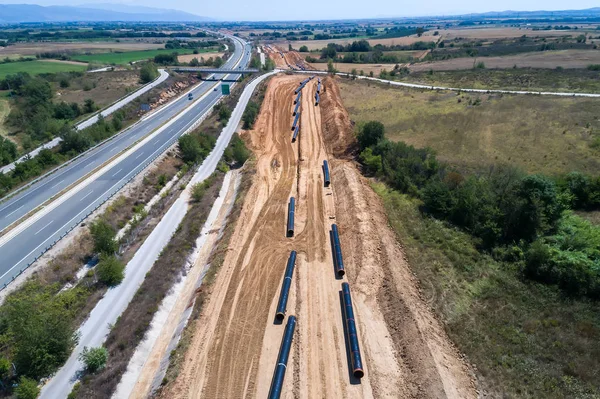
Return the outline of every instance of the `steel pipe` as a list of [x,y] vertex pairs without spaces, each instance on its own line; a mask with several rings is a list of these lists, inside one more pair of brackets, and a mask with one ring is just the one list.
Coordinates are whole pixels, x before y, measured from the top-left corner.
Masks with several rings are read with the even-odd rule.
[[305,87],[306,83],[301,83],[301,84],[294,92],[294,94],[297,94]]
[[298,124],[295,129],[292,138],[292,143],[294,143],[297,139],[299,133],[300,125]]
[[296,104],[300,102],[301,101],[302,93],[303,92],[299,92],[296,97],[294,101],[294,104]]
[[294,224],[295,202],[295,198],[291,196],[288,206],[288,215],[287,232],[287,236],[291,238],[294,234]]
[[363,377],[364,373],[358,340],[356,325],[354,316],[349,284],[345,281],[342,285],[342,293],[344,308],[344,319],[346,326],[347,341],[348,341],[350,352],[351,367],[354,377],[359,379]]
[[268,399],[279,399],[281,396],[283,388],[283,382],[285,375],[294,332],[296,324],[296,316],[290,316],[285,328],[275,369],[268,397]]
[[291,130],[294,131],[299,120],[301,113],[302,112],[298,112],[295,116]]
[[325,188],[330,186],[330,176],[328,162],[329,161],[325,160],[323,162],[324,183]]
[[281,290],[279,299],[276,311],[276,319],[282,321],[285,316],[287,303],[289,294],[289,290],[291,285],[294,268],[297,254],[294,249],[290,254],[287,264],[285,272]]
[[318,106],[320,101],[320,96],[318,92],[316,93],[315,94],[315,106]]
[[332,230],[334,249],[335,250],[334,257],[334,261],[336,269],[337,274],[341,277],[345,274],[345,270],[344,266],[338,229],[336,224],[332,224]]
[[301,104],[299,101],[298,103],[296,103],[294,110],[292,114],[294,116],[296,116],[299,111],[299,108]]
[[318,79],[317,89],[317,93],[319,93],[320,95],[321,89],[321,81],[319,77]]

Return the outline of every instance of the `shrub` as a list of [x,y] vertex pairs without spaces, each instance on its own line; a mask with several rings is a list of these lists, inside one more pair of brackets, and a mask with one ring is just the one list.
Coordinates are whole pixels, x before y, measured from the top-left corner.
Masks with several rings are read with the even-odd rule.
[[202,150],[199,142],[194,136],[190,135],[183,135],[178,139],[178,144],[180,155],[183,161],[190,164],[193,164],[201,160],[202,156]]
[[242,117],[243,125],[243,129],[252,129],[260,108],[259,104],[252,101],[249,101],[247,106]]
[[530,247],[526,254],[526,260],[525,275],[529,278],[549,284],[556,284],[570,295],[585,296],[593,298],[600,298],[600,228],[577,216],[569,213],[562,218],[557,231],[555,235],[538,239]]
[[118,244],[115,239],[116,233],[113,227],[109,223],[102,219],[100,219],[90,224],[89,228],[94,242],[94,251],[98,253],[110,255],[114,254],[118,249]]
[[102,256],[99,263],[96,267],[96,272],[100,281],[110,287],[116,286],[120,284],[124,278],[125,265],[114,256]]
[[148,83],[152,81],[158,77],[159,73],[156,67],[153,63],[146,63],[141,67],[140,72],[140,82],[143,83]]
[[21,377],[18,385],[15,389],[15,395],[17,399],[36,399],[40,392],[40,390],[36,381],[25,377]]
[[378,144],[380,140],[384,139],[384,126],[381,122],[375,121],[371,121],[364,124],[361,128],[359,132],[357,137],[360,148],[364,150],[366,148]]
[[84,363],[88,372],[93,373],[104,368],[108,359],[108,352],[106,348],[102,347],[93,348],[89,349],[85,346],[83,350],[79,357],[80,361]]

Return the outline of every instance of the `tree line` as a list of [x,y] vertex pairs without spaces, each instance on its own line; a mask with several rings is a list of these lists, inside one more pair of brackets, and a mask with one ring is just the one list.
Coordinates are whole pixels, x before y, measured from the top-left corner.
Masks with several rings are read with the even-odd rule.
[[528,175],[514,167],[494,166],[483,172],[464,175],[451,166],[438,161],[433,150],[416,148],[405,143],[388,141],[384,136],[384,125],[375,121],[364,124],[358,134],[360,153],[359,158],[366,173],[379,177],[394,189],[421,199],[423,213],[447,222],[464,230],[476,238],[480,250],[488,252],[500,260],[516,264],[520,269],[523,277],[558,286],[570,295],[600,299],[600,228],[573,213],[578,210],[600,210],[600,178],[575,172],[553,178],[540,174]]

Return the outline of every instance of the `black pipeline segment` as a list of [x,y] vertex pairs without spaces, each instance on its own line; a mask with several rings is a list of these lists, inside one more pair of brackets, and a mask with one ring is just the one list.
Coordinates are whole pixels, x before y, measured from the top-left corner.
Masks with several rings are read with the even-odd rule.
[[319,93],[315,93],[315,106],[318,106],[320,101],[320,97]]
[[343,260],[340,242],[338,229],[336,224],[332,224],[332,231],[334,250],[335,251],[334,256],[334,260],[337,274],[341,277],[345,274],[345,270]]
[[287,236],[291,238],[294,234],[294,224],[295,202],[295,198],[291,196],[288,206],[288,215],[287,232]]
[[319,77],[318,81],[317,88],[316,92],[320,94],[321,90],[321,81]]
[[290,316],[286,325],[274,373],[268,397],[268,399],[279,399],[281,396],[283,388],[283,382],[285,375],[294,332],[296,324],[296,316]]
[[296,116],[299,111],[299,108],[301,104],[300,102],[299,102],[295,105],[294,110],[292,114],[294,116]]
[[294,131],[299,120],[301,113],[302,112],[298,112],[295,116],[291,130]]
[[287,264],[285,272],[280,295],[275,316],[277,320],[283,321],[285,316],[287,303],[289,295],[289,290],[291,285],[294,268],[297,254],[294,249],[290,254]]
[[292,137],[292,143],[294,143],[297,139],[299,133],[300,125],[298,124],[295,129]]
[[354,377],[361,379],[364,375],[364,373],[358,340],[355,320],[354,316],[349,284],[345,281],[342,285],[342,292],[344,311],[344,321],[346,325],[347,337],[350,349],[351,366]]
[[300,93],[307,83],[305,82],[306,83],[301,83],[301,84],[296,90],[295,88],[294,94],[296,94]]
[[323,161],[323,167],[322,165],[324,176],[324,185],[325,187],[329,187],[330,185],[330,174],[329,170],[328,161],[326,160]]
[[303,92],[299,92],[296,97],[294,101],[294,104],[296,104],[300,102],[301,101],[302,93]]

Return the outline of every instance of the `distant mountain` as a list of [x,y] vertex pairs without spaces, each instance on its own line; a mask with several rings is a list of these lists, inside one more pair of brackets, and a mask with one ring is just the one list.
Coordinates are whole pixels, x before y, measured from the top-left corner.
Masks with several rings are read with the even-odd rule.
[[47,7],[29,4],[0,4],[0,23],[39,22],[75,22],[84,21],[88,22],[109,21],[140,22],[162,21],[166,22],[187,21],[210,21],[210,18],[204,17],[181,11],[144,7],[122,6],[110,4],[99,4],[97,8],[90,6],[47,6]]
[[478,13],[462,15],[458,17],[472,18],[470,17],[501,18],[589,18],[600,17],[600,7],[596,7],[592,8],[579,10],[567,10],[547,11],[543,10],[533,11],[513,11],[509,10],[505,11]]

